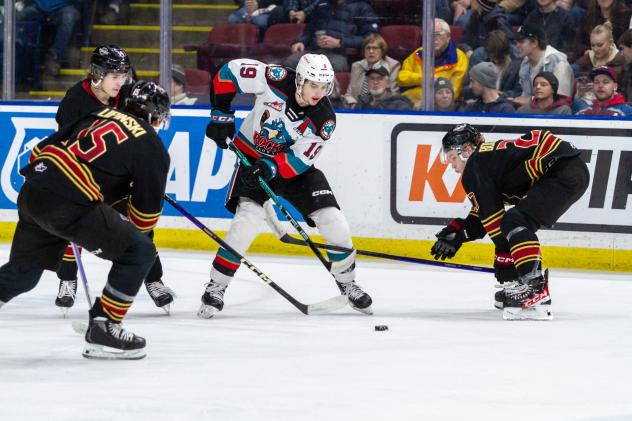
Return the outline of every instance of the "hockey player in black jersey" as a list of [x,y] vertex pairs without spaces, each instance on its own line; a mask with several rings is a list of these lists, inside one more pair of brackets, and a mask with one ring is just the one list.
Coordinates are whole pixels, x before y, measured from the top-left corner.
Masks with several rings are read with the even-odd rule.
[[[121,323],[155,259],[156,248],[147,233],[154,228],[161,213],[170,159],[155,129],[169,120],[169,98],[166,92],[154,83],[140,81],[133,86],[123,112],[110,108],[102,108],[87,116],[73,133],[58,141],[43,146],[31,162],[20,171],[26,180],[19,193],[17,202],[19,219],[13,239],[9,262],[0,267],[0,305],[36,287],[44,270],[56,270],[68,242],[73,242],[97,256],[113,262],[105,287],[89,312],[90,318],[83,355],[89,358],[122,359],[138,359],[144,356],[145,340],[123,329]],[[109,205],[123,197],[128,197],[127,218]]]
[[[105,106],[117,109],[121,109],[133,83],[133,69],[127,53],[121,48],[115,45],[101,45],[94,50],[91,57],[89,73],[87,77],[70,88],[60,103],[55,117],[58,124],[59,133],[70,129],[80,120]],[[69,244],[65,252],[57,274],[60,281],[58,294],[55,303],[65,315],[67,309],[74,305],[77,288],[77,265],[73,251]],[[160,259],[157,254],[156,260],[145,281],[145,285],[149,294],[156,305],[169,313],[169,308],[175,296],[172,290],[165,286],[162,280],[163,273]],[[128,201],[121,201],[121,213],[127,213],[125,205]],[[46,141],[37,147],[45,146]]]
[[[334,81],[334,71],[325,55],[306,54],[300,60],[295,71],[281,66],[271,65],[248,59],[233,60],[223,66],[213,79],[211,93],[212,112],[206,133],[220,148],[227,149],[227,141],[232,141],[250,160],[252,167],[237,166],[230,185],[225,207],[235,215],[225,241],[243,255],[260,230],[265,214],[262,206],[268,197],[258,183],[259,176],[267,181],[274,192],[290,201],[301,213],[309,225],[317,227],[328,244],[352,248],[350,230],[325,175],[313,165],[331,137],[336,125],[335,113],[327,96],[331,93]],[[209,318],[222,309],[224,293],[240,264],[240,260],[221,247],[213,262],[210,279],[202,298],[202,304],[198,314],[201,318]],[[332,265],[331,270],[342,294],[347,295],[353,308],[371,315],[371,298],[355,281],[355,253],[327,252]],[[255,105],[236,133],[231,101],[237,92],[252,93],[256,95]]]
[[[488,234],[495,245],[494,269],[497,280],[506,287],[496,295],[497,307],[504,308],[504,319],[552,319],[548,286],[548,271],[542,271],[540,243],[535,233],[540,227],[551,227],[584,193],[588,186],[589,176],[587,166],[579,156],[580,152],[570,143],[562,140],[546,129],[534,129],[517,139],[487,142],[477,129],[467,124],[461,124],[448,131],[442,141],[443,156],[456,172],[462,174],[462,184],[472,205],[469,215],[464,219],[456,218],[436,235],[438,239],[430,251],[437,258],[444,259],[453,257],[464,242],[476,240]],[[515,205],[506,211],[505,205]]]

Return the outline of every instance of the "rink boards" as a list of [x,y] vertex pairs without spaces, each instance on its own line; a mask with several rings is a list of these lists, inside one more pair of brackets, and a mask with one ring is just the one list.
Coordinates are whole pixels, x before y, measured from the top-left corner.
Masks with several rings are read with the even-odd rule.
[[[632,179],[632,121],[567,118],[502,118],[498,116],[371,114],[343,112],[338,114],[336,131],[317,164],[326,174],[351,227],[357,247],[426,258],[435,233],[451,218],[466,215],[469,205],[455,173],[439,161],[440,140],[447,129],[460,122],[476,123],[488,140],[513,139],[533,128],[546,129],[578,146],[591,174],[591,183],[586,193],[562,218],[553,230],[542,230],[539,235],[544,247],[545,266],[632,271]],[[231,215],[222,207],[236,159],[232,153],[217,149],[212,142],[204,141],[204,130],[208,120],[209,108],[188,107],[174,109],[170,130],[160,133],[172,160],[167,190],[178,202],[212,229],[222,233],[228,228]],[[0,233],[2,240],[10,241],[17,217],[15,203],[22,181],[17,169],[26,164],[31,147],[55,129],[55,106],[22,104],[0,105],[2,171],[0,176]],[[215,249],[213,242],[183,218],[169,205],[165,205],[156,238],[159,246],[208,250]],[[281,243],[262,225],[263,235],[259,236],[251,250],[255,252],[309,254],[308,248],[289,247]],[[465,245],[459,253],[460,262],[490,264],[493,249],[488,239],[477,243]],[[248,111],[239,110],[236,115],[242,119]]]

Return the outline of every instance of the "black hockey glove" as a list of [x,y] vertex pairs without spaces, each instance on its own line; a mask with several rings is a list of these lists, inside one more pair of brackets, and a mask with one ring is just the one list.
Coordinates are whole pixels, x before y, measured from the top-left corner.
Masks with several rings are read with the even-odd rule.
[[235,122],[234,112],[223,112],[217,109],[213,109],[211,113],[211,120],[208,124],[206,130],[206,136],[214,141],[219,148],[223,149],[227,149],[228,147],[226,140],[228,137],[231,141],[235,133]]
[[440,232],[436,234],[437,240],[431,249],[431,253],[434,257],[435,260],[439,259],[443,260],[453,258],[463,243],[466,239],[466,237],[463,225],[465,221],[463,219],[457,218],[453,220],[444,228]]
[[274,176],[273,172],[270,167],[261,160],[257,160],[252,166],[246,168],[241,172],[240,176],[244,184],[245,184],[250,188],[255,188],[260,185],[258,180],[260,176],[266,182],[272,179]]
[[494,258],[494,265],[495,277],[500,284],[502,284],[506,282],[510,282],[518,280],[519,276],[514,265],[514,260],[510,253],[506,252],[504,253],[496,251]]

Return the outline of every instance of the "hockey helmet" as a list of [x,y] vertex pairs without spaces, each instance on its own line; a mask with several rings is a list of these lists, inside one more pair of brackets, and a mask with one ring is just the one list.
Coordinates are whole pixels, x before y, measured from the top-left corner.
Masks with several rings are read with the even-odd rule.
[[306,80],[323,83],[327,83],[327,91],[325,95],[330,95],[333,91],[335,74],[332,66],[329,60],[325,55],[319,54],[305,54],[300,59],[296,68],[296,77],[295,81],[297,89],[300,91]]
[[170,121],[170,101],[169,96],[165,89],[153,82],[145,81],[137,81],[132,87],[128,98],[126,99],[124,111],[145,120],[152,125],[155,120],[161,120],[163,124],[162,128],[168,129]]
[[447,160],[447,155],[450,150],[455,150],[460,156],[463,146],[470,143],[474,148],[483,143],[484,138],[476,128],[466,123],[455,126],[444,135],[442,142],[442,148],[441,159],[444,164]]
[[99,80],[103,79],[108,73],[117,73],[128,74],[131,69],[131,65],[130,60],[126,52],[121,48],[115,45],[100,45],[93,52],[90,63],[90,73]]

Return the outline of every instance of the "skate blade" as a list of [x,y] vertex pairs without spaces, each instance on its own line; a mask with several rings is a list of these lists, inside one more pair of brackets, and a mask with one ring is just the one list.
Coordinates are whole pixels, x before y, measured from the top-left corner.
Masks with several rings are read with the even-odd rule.
[[553,314],[551,310],[550,305],[535,305],[537,306],[526,307],[528,308],[510,307],[505,307],[503,311],[503,319],[506,320],[544,320],[544,321],[553,319]]
[[319,303],[309,304],[307,310],[309,315],[329,313],[342,308],[346,306],[348,302],[348,297],[344,295],[340,295],[324,301]]
[[165,305],[161,307],[160,308],[168,315],[170,315],[171,307],[171,303]]
[[88,328],[88,322],[74,321],[72,323],[72,327],[75,332],[83,335],[87,332]]
[[351,304],[350,303],[351,308],[361,313],[368,315],[373,315],[372,305],[367,307],[362,309],[354,306]]
[[212,306],[204,304],[203,303],[197,313],[197,317],[204,319],[209,319],[213,317],[218,311],[218,309]]
[[87,343],[86,344],[83,351],[82,356],[89,359],[116,360],[137,360],[145,357],[146,353],[144,348],[125,351],[100,345]]
[[63,318],[66,318],[67,316],[67,312],[68,314],[69,308],[67,307],[58,307],[60,310],[62,314]]

